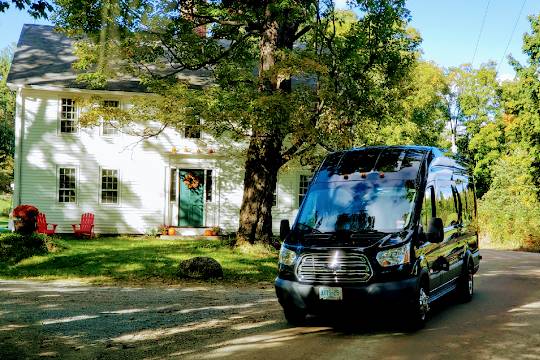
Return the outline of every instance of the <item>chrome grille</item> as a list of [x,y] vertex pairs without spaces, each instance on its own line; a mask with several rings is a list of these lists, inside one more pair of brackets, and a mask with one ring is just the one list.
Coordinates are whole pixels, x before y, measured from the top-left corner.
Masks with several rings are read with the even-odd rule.
[[337,251],[326,253],[311,253],[303,255],[300,260],[296,270],[297,277],[300,281],[307,282],[334,283],[341,283],[364,282],[368,281],[372,275],[372,270],[368,260],[365,255],[346,253]]

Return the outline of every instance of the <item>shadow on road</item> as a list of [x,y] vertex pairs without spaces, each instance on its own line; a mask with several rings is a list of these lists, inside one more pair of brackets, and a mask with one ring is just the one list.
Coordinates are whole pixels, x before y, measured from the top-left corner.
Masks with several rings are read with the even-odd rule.
[[187,288],[139,288],[95,287],[67,282],[52,282],[0,281],[0,359],[49,357],[81,359],[89,358],[172,359],[249,359],[358,358],[360,353],[363,359],[469,358],[473,359],[540,358],[540,261],[540,255],[497,251],[484,251],[484,261],[477,277],[475,297],[471,303],[460,304],[450,297],[435,305],[426,329],[410,334],[393,315],[381,317],[369,309],[359,309],[357,313],[330,317],[310,317],[304,327],[291,327],[285,322],[272,288],[199,287]]

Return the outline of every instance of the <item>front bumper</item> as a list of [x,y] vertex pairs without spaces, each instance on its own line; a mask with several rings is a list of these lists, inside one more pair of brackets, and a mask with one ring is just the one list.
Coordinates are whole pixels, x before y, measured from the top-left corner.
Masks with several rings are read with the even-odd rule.
[[[396,309],[406,307],[412,304],[415,298],[418,284],[418,278],[414,277],[402,280],[368,284],[364,285],[337,284],[333,285],[305,284],[294,281],[282,279],[278,277],[275,281],[275,285],[276,293],[280,303],[284,307],[293,306],[297,308],[306,310],[310,312],[316,312],[331,307],[354,307],[360,310],[364,305],[367,312],[374,307],[388,307]],[[342,288],[343,300],[319,300],[319,286],[334,286]]]

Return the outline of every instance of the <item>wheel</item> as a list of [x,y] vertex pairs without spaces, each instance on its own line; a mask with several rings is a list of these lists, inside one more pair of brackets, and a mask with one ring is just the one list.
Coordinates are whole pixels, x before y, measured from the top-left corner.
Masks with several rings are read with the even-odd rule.
[[458,299],[462,302],[467,302],[471,301],[474,294],[474,267],[472,261],[468,260],[465,264],[461,275],[458,280],[457,289],[457,293]]
[[297,308],[299,307],[288,305],[290,306],[285,306],[283,307],[284,315],[287,321],[290,325],[296,326],[300,326],[304,324],[307,316],[307,312],[303,309]]
[[426,281],[423,281],[418,289],[408,317],[407,327],[411,330],[415,331],[424,327],[425,326],[430,308],[429,303],[429,289],[427,285]]

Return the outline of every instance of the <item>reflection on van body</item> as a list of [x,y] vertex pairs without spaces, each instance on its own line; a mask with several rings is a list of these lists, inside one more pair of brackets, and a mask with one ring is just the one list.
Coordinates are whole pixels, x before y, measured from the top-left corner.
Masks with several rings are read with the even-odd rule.
[[275,283],[277,295],[287,319],[292,323],[302,321],[308,313],[327,311],[346,305],[358,307],[362,304],[387,306],[393,309],[400,307],[410,325],[417,326],[424,324],[431,303],[451,291],[456,291],[462,300],[471,300],[474,289],[474,273],[478,270],[480,258],[475,222],[476,210],[473,182],[464,164],[457,159],[447,156],[439,149],[430,147],[403,146],[399,147],[374,147],[357,149],[329,154],[315,175],[302,204],[296,220],[290,230],[287,221],[282,222],[283,245],[280,252],[279,273]]
[[299,213],[297,223],[299,230],[303,229],[308,231],[326,233],[342,231],[353,232],[372,231],[389,232],[396,232],[401,230],[409,223],[413,208],[416,191],[412,182],[408,183],[398,180],[376,180],[374,181],[353,181],[333,183],[317,183],[310,190]]

